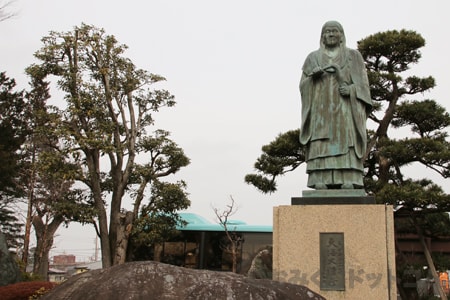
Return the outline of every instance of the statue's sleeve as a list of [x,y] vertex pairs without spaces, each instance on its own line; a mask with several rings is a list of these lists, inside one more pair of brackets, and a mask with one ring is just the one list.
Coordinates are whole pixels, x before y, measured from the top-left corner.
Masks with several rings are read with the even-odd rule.
[[370,90],[368,78],[364,61],[361,54],[355,50],[351,50],[352,64],[351,77],[356,89],[356,95],[357,99],[363,102],[366,106],[367,110],[370,110],[372,106],[372,102],[370,94]]
[[351,50],[351,74],[353,86],[350,97],[352,112],[352,117],[356,131],[355,152],[358,158],[362,158],[364,155],[366,150],[367,138],[366,127],[367,115],[372,106],[372,101],[370,95],[370,89],[367,74],[362,56],[357,50]]
[[300,143],[304,145],[307,144],[311,137],[312,132],[311,125],[311,107],[313,96],[313,79],[309,75],[317,64],[314,59],[314,53],[311,53],[307,58],[302,68],[302,75],[300,83],[301,105],[302,103],[301,112],[301,122],[300,139]]

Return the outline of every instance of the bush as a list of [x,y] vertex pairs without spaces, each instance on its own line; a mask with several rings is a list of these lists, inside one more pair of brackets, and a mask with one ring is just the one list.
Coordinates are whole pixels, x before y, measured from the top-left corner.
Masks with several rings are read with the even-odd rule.
[[45,281],[31,281],[27,282],[21,282],[5,286],[0,287],[0,299],[5,300],[20,300],[39,299],[43,295],[49,291],[56,286],[56,283],[49,282]]

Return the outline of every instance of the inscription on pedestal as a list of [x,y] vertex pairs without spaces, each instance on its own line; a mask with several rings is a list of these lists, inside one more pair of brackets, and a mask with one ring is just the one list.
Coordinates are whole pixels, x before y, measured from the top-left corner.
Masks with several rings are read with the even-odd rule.
[[345,291],[345,267],[344,244],[344,233],[320,233],[320,289],[324,290]]

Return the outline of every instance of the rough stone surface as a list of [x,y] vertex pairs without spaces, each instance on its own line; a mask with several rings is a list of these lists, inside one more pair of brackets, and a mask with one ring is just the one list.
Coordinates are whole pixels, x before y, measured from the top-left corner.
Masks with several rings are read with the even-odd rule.
[[3,233],[0,231],[0,286],[4,286],[10,284],[18,282],[21,280],[21,274],[19,269],[16,263],[13,258],[9,252],[8,247],[6,243],[6,239]]
[[90,271],[73,277],[48,293],[42,299],[57,299],[86,300],[93,299],[97,300],[106,299],[110,300],[121,299],[197,299],[201,300],[212,299],[259,299],[263,300],[278,299],[288,300],[293,299],[300,300],[304,299],[313,300],[326,299],[303,286],[263,279],[253,279],[237,274],[226,272],[219,272],[189,269],[155,262],[133,262],[115,266],[107,269]]
[[259,251],[252,261],[251,267],[247,273],[248,278],[262,279],[272,279],[272,258],[273,254],[272,247],[269,247],[260,251]]

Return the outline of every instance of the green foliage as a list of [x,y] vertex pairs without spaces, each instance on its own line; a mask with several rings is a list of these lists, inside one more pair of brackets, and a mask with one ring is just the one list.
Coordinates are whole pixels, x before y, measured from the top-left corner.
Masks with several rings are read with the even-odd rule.
[[17,210],[13,209],[15,200],[17,199],[13,199],[4,195],[0,201],[0,230],[5,236],[8,247],[17,248],[23,245],[23,236],[22,229],[23,225],[20,221],[17,216]]
[[[404,167],[412,164],[421,165],[436,172],[445,178],[449,175],[450,152],[446,129],[450,123],[449,113],[433,100],[408,100],[412,96],[426,92],[435,86],[434,78],[430,76],[422,78],[411,76],[403,79],[401,73],[409,69],[411,65],[417,63],[421,56],[419,49],[425,45],[424,39],[418,34],[412,31],[401,30],[375,34],[359,42],[358,47],[366,62],[375,110],[368,117],[378,125],[377,129],[369,133],[367,158],[365,162],[366,171],[365,182],[366,191],[375,195],[378,203],[387,203],[400,208],[407,218],[396,219],[396,233],[408,231],[419,236],[422,241],[424,236],[435,237],[441,234],[446,235],[450,228],[448,220],[440,220],[439,225],[433,223],[433,216],[445,216],[441,213],[449,210],[450,197],[437,185],[427,179],[410,179],[405,176]],[[401,128],[410,128],[411,134],[404,138],[392,138],[388,133],[389,128]],[[436,263],[426,257],[432,271]],[[424,251],[428,251],[425,246]]]
[[184,152],[176,143],[169,139],[169,132],[162,130],[158,130],[151,136],[144,137],[137,143],[137,148],[148,156],[148,162],[144,164],[136,164],[132,175],[130,179],[130,184],[140,186],[133,195],[135,200],[135,205],[139,206],[144,196],[144,188],[149,184],[151,185],[149,201],[142,206],[139,216],[135,221],[133,225],[133,229],[130,241],[131,246],[128,252],[128,259],[138,260],[152,258],[147,256],[151,245],[168,239],[176,233],[175,227],[180,221],[176,211],[189,208],[190,202],[185,191],[186,187],[185,182],[181,181],[174,183],[163,182],[160,179],[176,172],[190,163],[190,159],[185,156]]
[[[426,100],[422,101],[406,101],[398,105],[391,123],[393,127],[409,127],[413,133],[418,135],[400,139],[395,139],[380,141],[377,145],[379,150],[378,155],[384,158],[397,170],[402,167],[415,162],[422,164],[438,173],[444,177],[448,177],[450,169],[450,149],[445,130],[450,123],[450,117],[443,107],[439,105],[433,100]],[[401,184],[401,174],[398,170],[397,172],[391,172],[391,181]]]
[[176,226],[181,224],[182,220],[178,215],[176,211],[185,209],[190,206],[190,202],[185,191],[186,187],[185,182],[181,181],[174,183],[168,183],[156,181],[153,184],[149,203],[143,206],[139,216],[134,222],[130,242],[131,245],[128,252],[128,260],[136,260],[151,259],[150,254],[150,250],[155,243],[162,242],[169,239],[177,234]]
[[29,130],[27,120],[29,113],[29,108],[24,96],[24,91],[14,91],[16,85],[15,80],[8,77],[4,72],[0,72],[0,163],[0,229],[6,236],[7,242],[10,247],[16,247],[22,244],[22,223],[18,220],[15,206],[18,199],[23,194],[23,190],[18,187],[20,174],[19,169],[21,155],[20,148],[24,142]]
[[403,30],[399,31],[393,30],[374,34],[358,42],[358,49],[365,60],[371,89],[371,96],[374,101],[374,112],[380,111],[383,106],[383,100],[389,103],[382,122],[373,114],[369,117],[377,122],[380,122],[379,135],[383,135],[387,134],[387,124],[392,121],[393,113],[398,100],[407,95],[412,95],[425,92],[435,86],[435,81],[431,76],[423,78],[412,76],[403,79],[399,74],[410,69],[411,65],[417,63],[421,57],[420,48],[425,45],[425,41],[421,35],[413,31]]
[[63,127],[61,111],[55,107],[47,105],[46,102],[49,97],[47,85],[42,79],[37,76],[32,78],[32,89],[27,96],[33,106],[34,112],[30,120],[31,131],[26,143],[27,155],[23,161],[24,181],[28,190],[33,189],[33,198],[29,200],[32,204],[37,216],[49,220],[57,218],[63,220],[66,224],[72,220],[78,219],[77,206],[86,202],[82,190],[73,188],[76,179],[80,177],[82,167],[71,157],[70,152],[61,141],[60,136]]
[[439,105],[433,100],[426,99],[422,101],[406,101],[399,104],[394,115],[394,117],[391,123],[393,127],[397,128],[405,126],[410,126],[413,133],[419,134],[421,138],[427,137],[432,138],[446,137],[447,133],[441,130],[446,129],[450,124],[450,116],[443,106]]
[[20,157],[18,150],[23,143],[28,132],[27,119],[29,110],[22,91],[14,91],[16,84],[14,79],[9,79],[4,72],[0,73],[0,135],[0,165],[0,193],[17,194],[16,184],[15,180],[18,175],[18,161]]
[[436,211],[437,207],[441,211],[446,211],[450,210],[450,196],[444,193],[440,187],[429,180],[424,179],[415,181],[410,179],[404,181],[401,185],[391,184],[384,185],[377,193],[377,199],[383,203],[387,203],[395,206],[400,205],[407,208],[412,211],[419,209],[423,213],[429,211]]
[[[67,140],[74,139],[82,150],[99,149],[106,154],[127,146],[123,143],[123,138],[129,139],[131,135],[144,133],[145,127],[153,124],[154,120],[151,112],[157,112],[162,106],[174,106],[173,96],[165,90],[155,90],[148,88],[154,84],[165,79],[161,76],[136,68],[130,60],[122,56],[128,47],[118,43],[114,36],[106,35],[103,29],[99,29],[93,26],[83,24],[72,32],[52,32],[42,39],[44,46],[34,55],[43,62],[39,65],[32,65],[26,70],[34,77],[53,75],[58,77],[58,86],[66,93],[67,109],[65,113],[67,117],[67,129],[61,132],[68,135]],[[128,121],[133,125],[128,129]],[[129,109],[127,114],[124,109]]]
[[435,237],[450,236],[450,218],[448,213],[428,213],[430,214],[426,214],[424,219],[426,223],[425,230],[427,232],[431,235]]
[[305,158],[304,150],[299,141],[299,135],[300,131],[298,130],[292,130],[282,134],[279,134],[274,141],[262,147],[262,152],[263,152],[254,165],[254,167],[257,172],[256,174],[249,174],[245,176],[245,182],[253,185],[259,190],[264,193],[276,192],[276,178],[288,172],[295,170],[298,166],[304,162]]
[[366,62],[368,70],[373,70],[377,72],[383,71],[398,73],[409,69],[409,64],[418,62],[421,57],[420,49],[425,45],[425,41],[421,35],[413,31],[403,30],[399,31],[395,30],[391,30],[374,34],[358,42],[358,49]]
[[[160,186],[159,195],[164,201],[176,203],[180,209],[184,207],[184,198],[174,199],[180,195],[176,189],[162,188],[160,179],[174,174],[189,164],[189,160],[175,143],[169,139],[169,133],[162,130],[156,130],[154,136],[149,136],[148,132],[154,124],[154,114],[164,107],[172,107],[175,103],[173,95],[163,89],[155,89],[154,85],[166,79],[162,76],[150,73],[135,66],[130,59],[124,56],[127,46],[119,43],[114,36],[106,34],[104,30],[90,25],[82,24],[67,32],[51,32],[42,39],[43,46],[34,55],[40,61],[26,69],[35,86],[36,95],[44,96],[50,80],[56,79],[56,86],[63,94],[65,102],[60,111],[54,110],[58,117],[52,121],[57,144],[54,144],[60,153],[60,173],[51,178],[55,184],[61,178],[70,182],[81,182],[88,192],[74,190],[67,197],[84,200],[75,202],[63,201],[53,208],[71,215],[72,220],[94,223],[100,237],[102,249],[102,260],[105,266],[115,263],[116,258],[122,259],[124,255],[115,253],[126,248],[126,241],[116,239],[128,238],[128,234],[123,232],[128,226],[124,226],[118,221],[123,213],[122,198],[127,194],[134,199],[133,210],[125,215],[131,216],[127,221],[134,221],[141,209],[156,199],[146,196],[147,192],[154,193],[156,186]],[[42,156],[42,168],[49,170],[57,166],[58,161]],[[173,197],[160,195],[163,191],[173,193]],[[115,245],[125,245],[125,248],[109,249]],[[168,207],[157,207],[164,212]],[[107,215],[109,210],[109,222]]]
[[147,154],[150,159],[148,163],[144,164],[136,164],[135,169],[135,174],[150,180],[170,174],[178,172],[183,167],[187,166],[190,162],[189,158],[184,153],[183,149],[178,146],[175,142],[169,139],[170,133],[163,130],[156,130],[153,136],[145,136],[140,139],[137,144],[137,150]]
[[[445,109],[433,100],[408,100],[407,97],[426,92],[435,86],[434,78],[430,76],[422,78],[411,76],[403,79],[401,74],[417,63],[421,57],[420,48],[425,45],[425,41],[421,35],[413,31],[403,30],[399,31],[393,30],[372,35],[358,42],[358,48],[366,62],[371,88],[372,98],[377,105],[370,117],[378,126],[376,130],[369,133],[369,139],[367,157],[365,164],[367,171],[365,181],[367,191],[377,195],[377,201],[398,204],[405,202],[416,203],[418,207],[424,207],[424,203],[433,202],[425,196],[433,189],[426,181],[406,179],[403,173],[404,167],[415,163],[421,164],[437,172],[444,177],[448,177],[450,157],[449,147],[445,130],[450,123],[450,118]],[[394,128],[409,128],[413,134],[405,138],[389,138],[388,130],[390,126]],[[396,201],[388,197],[386,190],[395,189]],[[408,191],[415,191],[416,196],[412,198]]]
[[26,272],[26,267],[23,261],[18,259],[16,259],[16,262],[19,267],[19,268],[21,271],[21,281],[25,282],[36,281],[43,281],[43,280],[41,275],[30,272]]

